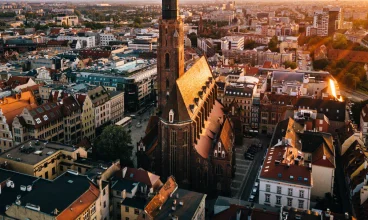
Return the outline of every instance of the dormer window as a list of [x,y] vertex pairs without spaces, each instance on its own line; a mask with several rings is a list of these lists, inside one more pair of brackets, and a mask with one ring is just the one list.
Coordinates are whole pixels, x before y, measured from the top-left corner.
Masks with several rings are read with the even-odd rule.
[[169,113],[169,122],[172,123],[173,123],[174,119],[174,112],[172,108]]
[[218,151],[221,152],[221,142],[218,142]]
[[217,157],[218,153],[218,151],[216,149],[214,152],[214,157]]
[[222,155],[221,153],[223,159],[224,157],[225,159],[225,151],[222,151]]

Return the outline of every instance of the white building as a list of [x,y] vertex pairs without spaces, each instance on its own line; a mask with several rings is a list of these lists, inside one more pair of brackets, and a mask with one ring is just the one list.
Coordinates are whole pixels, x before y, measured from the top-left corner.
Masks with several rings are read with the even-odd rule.
[[314,13],[313,26],[315,28],[317,28],[317,36],[327,36],[328,34],[329,16],[328,12],[322,11],[317,11]]
[[81,48],[89,48],[94,47],[96,46],[95,37],[95,36],[84,37],[76,36],[61,36],[61,35],[57,37],[58,42],[59,41],[63,40],[67,40],[71,41],[76,40],[80,41],[81,45]]
[[60,25],[60,26],[64,25],[65,27],[65,25],[70,26],[75,26],[79,24],[78,19],[78,17],[74,15],[68,16],[69,15],[65,16],[57,16],[56,19],[56,25]]
[[269,148],[264,162],[262,168],[259,179],[260,180],[259,187],[259,204],[277,207],[286,206],[301,209],[310,210],[310,200],[313,183],[312,179],[311,168],[308,164],[303,164],[303,160],[300,159],[304,156],[297,149],[291,146],[287,142],[283,141],[273,147]]
[[47,84],[52,84],[53,82],[53,80],[52,80],[50,72],[44,67],[41,67],[36,69],[37,73],[37,75],[36,80],[35,78],[36,83],[40,83],[45,82]]
[[105,33],[107,34],[100,34],[100,45],[103,46],[108,46],[110,41],[115,41],[117,40],[114,35],[110,33]]
[[360,131],[361,131],[363,135],[363,139],[365,143],[366,143],[368,135],[368,105],[366,105],[362,108],[360,116]]
[[232,50],[244,50],[244,36],[226,36],[225,38],[229,43],[229,49]]

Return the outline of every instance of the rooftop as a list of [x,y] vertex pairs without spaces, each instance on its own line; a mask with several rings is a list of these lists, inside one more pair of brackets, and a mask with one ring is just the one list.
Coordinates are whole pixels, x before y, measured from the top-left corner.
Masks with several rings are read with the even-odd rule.
[[73,146],[69,145],[65,145],[57,143],[49,142],[42,140],[30,140],[25,142],[24,142],[19,145],[8,150],[3,152],[0,157],[9,160],[13,160],[27,164],[34,165],[40,162],[49,157],[56,156],[60,156],[59,151],[60,150],[71,152],[78,150]]

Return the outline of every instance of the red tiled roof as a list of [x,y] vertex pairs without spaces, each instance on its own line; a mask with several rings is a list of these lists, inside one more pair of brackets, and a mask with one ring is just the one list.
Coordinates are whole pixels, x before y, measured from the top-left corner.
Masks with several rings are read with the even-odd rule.
[[[308,186],[312,186],[311,177],[311,172],[307,166],[294,164],[294,160],[290,159],[293,155],[295,159],[298,155],[298,150],[295,148],[288,145],[282,145],[280,146],[276,146],[269,148],[263,166],[260,176],[260,178],[264,179],[268,179],[276,181],[280,181],[289,182],[295,184]],[[288,155],[284,160],[283,155]],[[279,164],[276,164],[275,161],[279,161]]]
[[60,40],[62,41],[55,40],[51,40],[47,42],[47,46],[61,46],[68,47],[68,45],[69,41],[67,40]]
[[263,65],[263,68],[271,68],[272,66],[272,62],[270,61],[265,61]]
[[215,134],[219,133],[219,132],[221,128],[221,124],[224,116],[223,107],[218,101],[215,101],[215,105],[214,105],[204,129],[196,145],[194,146],[199,155],[203,157],[204,158],[208,158],[208,157],[211,152],[214,135]]
[[140,168],[141,169],[131,168],[127,167],[127,170],[124,177],[122,178],[126,179],[143,183],[147,185],[148,187],[152,187],[157,181],[160,181],[160,176],[159,176],[147,171]]
[[27,84],[30,79],[30,77],[22,76],[11,76],[7,82],[6,81],[6,85],[13,89],[20,85]]
[[94,50],[82,50],[78,52],[80,53],[79,54],[83,59],[88,58],[96,59],[105,58],[109,58],[111,54],[111,51]]
[[238,219],[236,218],[239,211],[241,212],[240,215],[240,220],[248,220],[248,216],[250,216],[251,211],[250,209],[243,206],[232,204],[231,204],[229,208],[220,212],[213,216],[212,220],[229,220]]
[[90,188],[75,201],[67,208],[60,213],[57,217],[57,219],[75,219],[79,216],[83,214],[92,204],[96,202],[99,196],[100,192],[98,188],[94,185],[90,183]]

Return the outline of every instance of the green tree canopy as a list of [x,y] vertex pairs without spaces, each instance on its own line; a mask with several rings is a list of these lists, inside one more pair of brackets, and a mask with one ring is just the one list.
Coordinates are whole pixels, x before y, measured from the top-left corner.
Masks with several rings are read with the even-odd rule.
[[322,60],[317,60],[313,61],[313,65],[314,69],[319,70],[323,70],[328,66],[329,62],[327,59],[320,59]]
[[244,48],[245,50],[250,49],[250,50],[255,48],[256,46],[257,48],[257,43],[253,40],[246,40],[244,43]]
[[94,152],[97,159],[109,160],[113,160],[120,159],[120,163],[125,166],[131,166],[132,164],[131,158],[133,149],[131,137],[129,133],[122,127],[113,125],[108,125],[103,131],[101,135],[97,137],[94,143]]
[[279,52],[278,49],[278,40],[277,36],[273,36],[269,42],[268,45],[268,49],[272,51],[273,52]]
[[297,67],[297,66],[296,62],[288,61],[286,61],[282,64],[285,65],[286,70],[287,68],[296,69]]

